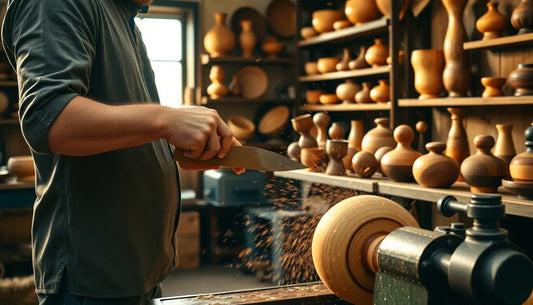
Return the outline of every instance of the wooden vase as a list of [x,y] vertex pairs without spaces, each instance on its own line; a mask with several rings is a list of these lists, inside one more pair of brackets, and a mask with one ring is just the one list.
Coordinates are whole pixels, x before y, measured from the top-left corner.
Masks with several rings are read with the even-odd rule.
[[[463,122],[465,115],[465,110],[461,108],[450,108],[446,108],[451,115],[451,126],[447,138],[445,155],[450,157],[457,161],[459,165],[470,155],[468,140],[464,126]],[[458,178],[461,180],[461,177]]]
[[349,68],[350,70],[366,68],[369,67],[368,63],[366,62],[365,57],[367,49],[365,46],[360,46],[360,51],[357,57],[349,62]]
[[497,140],[494,149],[494,155],[500,158],[505,161],[508,166],[516,154],[516,152],[512,136],[513,124],[496,124],[496,128],[498,132]]
[[230,53],[233,49],[235,45],[235,34],[230,30],[226,27],[225,22],[227,14],[218,12],[214,14],[215,21],[215,25],[208,31],[204,37],[204,48],[212,57],[216,57],[226,55]]
[[385,80],[378,80],[378,85],[371,89],[370,93],[370,97],[374,102],[379,103],[386,103],[390,101],[390,88],[388,80],[384,79]]
[[376,127],[368,131],[363,138],[362,141],[361,147],[363,151],[367,151],[373,154],[382,146],[389,146],[396,147],[396,141],[394,140],[393,131],[389,128],[390,120],[387,118],[377,118],[374,120]]
[[487,12],[476,21],[476,27],[479,32],[483,33],[483,40],[491,39],[501,37],[501,33],[505,28],[507,23],[505,17],[497,10],[498,6],[498,2],[491,2],[493,1],[487,3]]
[[363,104],[367,103],[371,103],[375,102],[371,99],[370,94],[370,92],[372,88],[372,83],[368,82],[363,82],[362,85],[362,89],[356,93],[355,98],[356,103]]
[[378,9],[375,1],[369,0],[349,0],[345,2],[345,14],[348,20],[353,24],[358,25],[374,20],[378,19],[381,15]]
[[350,79],[348,79],[343,83],[339,84],[336,89],[336,94],[339,100],[346,104],[351,103],[355,103],[355,95],[361,90],[361,86]]
[[345,133],[346,132],[344,127],[343,127],[342,123],[338,122],[333,122],[328,130],[328,134],[330,138],[331,139],[336,140],[340,140],[344,139]]
[[533,0],[522,0],[520,4],[513,10],[510,21],[514,28],[519,29],[518,34],[522,34],[529,33],[533,31]]
[[513,158],[510,163],[509,168],[511,177],[514,181],[518,182],[522,182],[533,183],[533,125],[526,129],[525,134],[525,143],[526,149],[524,152],[520,153]]
[[330,118],[326,113],[322,112],[318,112],[313,116],[313,120],[314,126],[315,126],[317,131],[317,135],[316,139],[318,147],[321,148],[325,149],[326,147],[326,143],[328,138],[327,129],[330,124],[331,119]]
[[368,48],[368,49],[365,55],[365,59],[368,64],[373,67],[381,66],[386,64],[386,62],[388,55],[388,47],[383,43],[383,39],[379,38],[375,38],[374,41],[374,45]]
[[519,64],[516,69],[511,72],[508,79],[509,84],[515,89],[514,96],[520,96],[533,95],[533,64]]
[[442,50],[430,49],[423,50],[414,50],[411,54],[411,64],[413,68],[415,77],[414,86],[417,92],[420,93],[419,99],[436,98],[440,97],[444,87],[442,78],[444,66],[444,54]]
[[494,138],[489,135],[479,135],[474,138],[474,145],[477,150],[477,153],[465,159],[460,166],[460,172],[465,181],[470,185],[471,192],[478,193],[497,193],[497,189],[502,183],[502,179],[506,177],[507,173],[507,167],[505,162],[501,159],[492,155],[491,150],[495,143]]
[[325,173],[328,175],[342,176],[346,176],[346,169],[342,160],[347,153],[348,145],[348,141],[344,140],[334,140],[328,139],[326,146],[326,152],[328,156],[329,161]]
[[482,97],[490,97],[503,96],[504,94],[502,88],[506,81],[506,78],[492,77],[484,77],[480,79],[482,84],[485,88],[482,93]]
[[348,48],[344,48],[343,51],[343,55],[341,58],[340,63],[339,61],[336,65],[336,70],[339,71],[344,71],[349,70],[349,62],[352,60],[350,52]]
[[310,132],[313,127],[313,120],[310,114],[304,114],[291,119],[291,122],[294,130],[300,134],[300,137],[298,143],[300,148],[317,147],[317,143],[316,139],[312,136]]
[[425,139],[424,135],[428,128],[428,127],[427,123],[423,121],[418,121],[415,127],[415,128],[418,134],[419,134],[418,139],[418,141],[417,150],[422,153],[426,153],[426,146]]
[[383,156],[380,163],[382,172],[388,177],[389,177],[395,181],[404,182],[414,181],[412,169],[415,160],[422,155],[422,154],[412,149],[411,144],[414,138],[414,131],[407,125],[400,125],[394,129],[394,139],[397,143],[396,148]]
[[361,145],[362,139],[364,135],[364,122],[360,120],[351,120],[350,125],[350,131],[348,137],[348,151],[346,155],[343,159],[344,165],[346,169],[351,170],[352,168],[352,160],[354,156],[357,152],[361,151]]
[[210,70],[209,76],[211,83],[207,88],[207,94],[213,99],[217,99],[221,97],[226,96],[229,92],[227,87],[223,83],[225,77],[223,68],[218,65],[213,65]]
[[459,164],[453,159],[443,154],[443,152],[446,148],[446,144],[442,142],[431,142],[426,145],[426,147],[429,153],[418,158],[414,162],[412,170],[414,178],[417,183],[425,187],[431,187],[435,188],[444,187],[450,187],[457,179],[459,175]]
[[239,35],[239,41],[242,51],[242,56],[245,58],[252,58],[252,53],[256,45],[256,38],[254,33],[252,29],[252,20],[242,20],[240,23],[242,31]]
[[353,157],[351,161],[351,166],[353,170],[359,177],[364,178],[369,178],[377,171],[379,164],[374,155],[368,152],[364,151],[358,151]]
[[470,88],[471,78],[471,73],[470,66],[467,55],[463,48],[463,44],[467,38],[463,22],[463,13],[468,0],[441,0],[448,14],[448,24],[443,47],[445,62],[445,66],[443,74],[443,83],[448,92],[450,97],[457,97],[466,96],[467,92]]

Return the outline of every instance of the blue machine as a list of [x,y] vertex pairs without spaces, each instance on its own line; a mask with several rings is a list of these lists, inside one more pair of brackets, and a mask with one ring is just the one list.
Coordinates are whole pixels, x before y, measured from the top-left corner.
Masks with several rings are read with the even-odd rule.
[[225,207],[244,206],[262,204],[267,202],[267,198],[264,191],[269,177],[267,173],[253,170],[247,170],[242,174],[238,175],[230,170],[222,169],[224,170],[209,170],[204,172],[203,177],[204,198],[210,204],[219,207]]

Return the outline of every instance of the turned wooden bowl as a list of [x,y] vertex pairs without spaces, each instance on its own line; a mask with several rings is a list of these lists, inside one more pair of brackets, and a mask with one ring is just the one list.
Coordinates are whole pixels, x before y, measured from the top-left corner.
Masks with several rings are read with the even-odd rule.
[[325,9],[323,10],[317,10],[312,13],[312,24],[313,28],[316,32],[321,33],[330,32],[334,30],[333,24],[339,20],[343,20],[345,16],[344,17],[344,12],[336,10],[330,9]]
[[308,75],[315,75],[320,73],[318,69],[318,63],[316,62],[306,62],[304,66],[305,73]]
[[8,159],[7,164],[8,169],[10,174],[15,177],[17,181],[31,181],[35,179],[35,175],[34,164],[32,156],[13,156]]
[[253,134],[255,130],[255,125],[252,121],[245,117],[236,115],[238,116],[233,116],[228,119],[228,125],[236,139],[244,141],[250,138]]
[[280,52],[281,53],[282,52],[285,47],[285,46],[282,42],[276,41],[265,41],[261,46],[262,51],[264,51],[267,55],[267,57],[272,58],[277,58]]
[[307,90],[306,93],[306,97],[307,103],[312,104],[319,104],[320,102],[320,96],[325,93],[324,91],[319,89],[314,89],[316,90]]
[[374,249],[378,249],[380,241],[389,233],[401,227],[408,226],[419,227],[418,223],[410,213],[395,202],[379,196],[371,195],[359,195],[342,201],[336,204],[324,214],[315,230],[312,242],[312,255],[315,268],[322,282],[336,295],[342,299],[353,304],[373,304],[373,293],[375,277],[375,272],[369,265],[364,252],[368,252],[369,245],[374,244]]
[[341,59],[340,57],[322,57],[324,58],[319,58],[317,62],[317,68],[320,73],[325,73],[332,72],[336,71],[336,67],[337,63],[339,63]]
[[308,167],[307,171],[318,172],[324,172],[326,165],[326,152],[324,148],[312,147],[308,147],[310,148],[305,148],[301,149],[300,158],[302,163]]
[[289,119],[290,115],[290,111],[288,107],[283,105],[280,105],[269,110],[262,118],[259,123],[258,128],[259,132],[264,135],[273,137],[278,135],[285,130],[288,124]]
[[347,20],[339,20],[334,22],[333,27],[336,30],[338,30],[352,26],[351,22],[350,22]]
[[339,102],[339,100],[336,94],[322,94],[319,96],[319,100],[321,104],[334,104]]
[[314,29],[313,27],[304,27],[300,30],[300,34],[303,39],[307,39],[313,37],[314,37],[318,34]]

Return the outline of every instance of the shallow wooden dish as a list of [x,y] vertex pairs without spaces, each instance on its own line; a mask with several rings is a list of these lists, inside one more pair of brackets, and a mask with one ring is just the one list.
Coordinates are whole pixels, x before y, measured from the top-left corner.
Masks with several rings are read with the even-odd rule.
[[269,136],[275,136],[279,134],[285,130],[288,124],[290,113],[290,109],[286,106],[282,105],[273,108],[266,112],[265,114],[261,119],[258,126],[258,131],[263,134]]
[[32,156],[13,156],[8,159],[7,163],[7,167],[9,171],[10,175],[14,176],[17,181],[31,181],[35,179],[35,175],[34,164]]
[[331,291],[344,300],[354,304],[372,304],[375,274],[369,270],[361,256],[364,248],[369,240],[377,234],[387,234],[403,226],[411,226],[418,227],[418,223],[411,214],[398,204],[388,199],[373,195],[359,195],[342,201],[336,204],[324,214],[315,230],[312,243],[312,254],[315,268],[320,278],[328,287]]
[[258,98],[262,96],[265,92],[268,86],[268,79],[266,74],[263,70],[258,67],[252,66],[247,66],[239,70],[237,74],[238,82],[241,88],[241,93],[242,97],[252,99]]
[[502,179],[502,185],[508,190],[514,194],[519,195],[517,196],[521,199],[528,200],[533,200],[533,182],[516,182],[512,180],[506,179]]
[[266,12],[266,17],[267,23],[272,32],[277,35],[283,37],[290,37],[296,34],[297,29],[296,24],[296,9],[294,4],[289,0],[274,0],[269,3]]

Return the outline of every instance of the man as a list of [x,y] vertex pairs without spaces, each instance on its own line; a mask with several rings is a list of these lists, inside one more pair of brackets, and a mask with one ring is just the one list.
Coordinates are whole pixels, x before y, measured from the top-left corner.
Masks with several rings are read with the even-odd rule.
[[[2,29],[4,47],[9,60],[17,72],[19,87],[19,115],[23,134],[32,152],[36,171],[36,195],[32,233],[34,271],[38,296],[41,305],[78,304],[142,304],[155,295],[155,288],[178,263],[175,235],[179,214],[179,185],[177,168],[172,157],[171,146],[181,149],[187,157],[205,159],[224,156],[232,145],[239,145],[227,126],[215,111],[202,107],[169,108],[159,105],[153,74],[142,40],[133,19],[140,10],[147,8],[152,0],[10,0]],[[190,164],[179,164],[188,169],[208,169]]]

